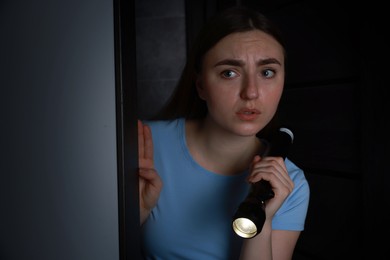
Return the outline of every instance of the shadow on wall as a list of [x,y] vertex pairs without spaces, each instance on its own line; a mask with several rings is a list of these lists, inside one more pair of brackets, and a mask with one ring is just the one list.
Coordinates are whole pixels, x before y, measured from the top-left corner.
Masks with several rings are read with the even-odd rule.
[[149,0],[135,1],[136,7],[136,27],[137,65],[138,99],[138,113],[140,119],[145,119],[157,113],[169,97],[176,84],[179,79],[181,71],[184,66],[186,57],[185,7],[184,0],[161,1]]

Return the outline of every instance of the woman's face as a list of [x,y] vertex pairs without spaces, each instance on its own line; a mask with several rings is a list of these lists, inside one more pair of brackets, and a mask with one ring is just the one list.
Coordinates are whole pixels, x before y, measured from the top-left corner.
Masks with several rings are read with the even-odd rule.
[[207,52],[203,60],[201,72],[197,80],[197,88],[199,96],[206,101],[208,109],[208,119],[225,130],[241,136],[247,136],[256,134],[271,120],[275,113],[283,91],[285,73],[283,48],[274,38],[259,30],[255,30],[246,32],[234,33],[223,38],[211,49]]

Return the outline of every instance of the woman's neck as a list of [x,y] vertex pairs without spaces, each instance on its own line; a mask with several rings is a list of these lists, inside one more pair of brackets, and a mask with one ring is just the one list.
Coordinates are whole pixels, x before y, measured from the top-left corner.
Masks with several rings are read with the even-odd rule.
[[254,157],[260,150],[261,142],[256,136],[239,136],[221,129],[203,120],[187,120],[185,129],[187,145],[190,153],[196,162],[204,168],[213,172],[224,175],[233,175],[241,173],[248,168]]

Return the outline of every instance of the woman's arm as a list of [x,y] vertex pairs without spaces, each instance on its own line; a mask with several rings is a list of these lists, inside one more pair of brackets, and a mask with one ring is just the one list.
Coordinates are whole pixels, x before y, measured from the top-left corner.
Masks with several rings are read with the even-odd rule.
[[240,260],[252,260],[256,259],[267,260],[290,260],[292,256],[300,231],[272,230],[272,220],[275,214],[288,196],[293,191],[294,183],[290,178],[284,162],[283,158],[279,157],[265,157],[255,156],[251,166],[251,173],[248,180],[253,183],[263,179],[270,183],[275,195],[272,199],[268,200],[265,207],[266,219],[261,231],[258,235],[250,239],[245,239],[241,252]]
[[296,244],[301,232],[299,231],[275,230],[271,230],[270,224],[264,224],[263,230],[255,237],[251,239],[246,239],[243,243],[242,251],[241,255],[240,260],[256,260],[254,259],[265,260],[269,259],[276,260],[291,260],[293,255]]

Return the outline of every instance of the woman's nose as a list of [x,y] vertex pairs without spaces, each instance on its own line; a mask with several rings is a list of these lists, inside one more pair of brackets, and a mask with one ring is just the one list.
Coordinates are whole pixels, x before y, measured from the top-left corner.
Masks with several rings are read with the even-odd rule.
[[249,99],[255,99],[259,97],[259,84],[255,78],[253,77],[248,77],[243,81],[242,86],[240,96],[243,99],[251,100]]

